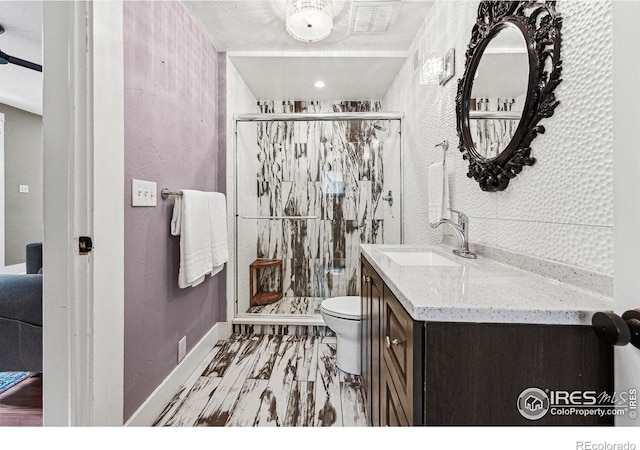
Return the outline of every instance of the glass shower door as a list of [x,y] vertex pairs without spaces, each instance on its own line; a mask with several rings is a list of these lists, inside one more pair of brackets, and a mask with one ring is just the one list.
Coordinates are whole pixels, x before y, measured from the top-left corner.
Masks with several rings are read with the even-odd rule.
[[[275,121],[238,123],[236,168],[237,208],[237,270],[236,275],[237,315],[254,314],[317,315],[320,302],[325,298],[359,294],[360,276],[359,249],[360,243],[401,243],[400,120],[338,120],[332,121]],[[263,304],[256,300],[258,292],[281,294],[281,299]],[[266,266],[255,268],[262,263]]]

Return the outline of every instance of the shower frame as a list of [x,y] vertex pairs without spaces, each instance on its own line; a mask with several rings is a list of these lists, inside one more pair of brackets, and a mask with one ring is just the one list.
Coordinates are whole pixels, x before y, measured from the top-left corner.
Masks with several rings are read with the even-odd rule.
[[232,308],[227,308],[227,313],[232,312],[231,325],[324,325],[322,318],[305,315],[283,314],[244,314],[238,318],[238,298],[237,285],[238,263],[238,222],[239,218],[237,206],[238,202],[238,123],[251,122],[276,122],[289,121],[293,122],[316,121],[350,121],[373,120],[398,120],[400,124],[400,204],[399,208],[400,216],[400,244],[404,244],[404,150],[403,139],[404,113],[400,112],[332,112],[330,113],[242,113],[233,115],[233,160],[234,168],[233,181],[234,209],[233,213],[234,219],[234,276],[232,280],[234,284]]

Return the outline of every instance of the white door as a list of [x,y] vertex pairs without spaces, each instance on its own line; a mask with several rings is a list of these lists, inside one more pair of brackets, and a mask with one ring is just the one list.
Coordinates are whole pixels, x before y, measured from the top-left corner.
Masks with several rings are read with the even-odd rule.
[[[613,27],[614,53],[613,57],[614,173],[614,290],[615,312],[620,315],[630,309],[640,308],[640,140],[637,135],[640,128],[640,93],[637,82],[637,75],[640,71],[640,58],[637,47],[640,40],[640,29],[637,25],[637,19],[640,15],[640,2],[613,1]],[[640,391],[640,350],[630,345],[615,348],[615,384],[616,392]],[[640,411],[640,404],[637,410],[623,416],[616,417],[616,426],[640,426],[640,420],[637,416]],[[594,102],[598,96],[594,92]]]
[[[124,179],[124,95],[122,53],[122,1],[99,2],[69,1],[65,2],[43,2],[43,49],[44,98],[43,117],[44,143],[44,197],[43,390],[44,426],[123,425],[123,351]],[[78,236],[93,237],[94,250],[87,255],[79,255]]]

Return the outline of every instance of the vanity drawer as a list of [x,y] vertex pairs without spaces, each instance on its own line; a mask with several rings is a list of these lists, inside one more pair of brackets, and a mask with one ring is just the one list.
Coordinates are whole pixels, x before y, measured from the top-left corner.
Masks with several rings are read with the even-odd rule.
[[[383,374],[383,391],[390,388],[387,384],[394,388],[403,411],[410,424],[422,424],[423,412],[421,408],[423,395],[422,382],[422,353],[418,350],[422,348],[423,330],[423,323],[414,321],[389,290],[385,289],[382,305],[381,326],[380,330],[382,355],[384,369]],[[391,400],[383,399],[387,403]],[[385,391],[383,398],[387,396]]]

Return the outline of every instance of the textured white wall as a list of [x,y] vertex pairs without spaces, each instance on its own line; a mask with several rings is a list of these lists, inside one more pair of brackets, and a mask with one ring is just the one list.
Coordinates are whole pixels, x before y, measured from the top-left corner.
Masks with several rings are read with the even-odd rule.
[[[233,115],[237,114],[258,112],[256,99],[229,58],[227,57],[227,179],[227,202],[229,230],[228,241],[230,245],[230,258],[227,274],[227,299],[229,305],[234,305],[236,297],[236,287],[241,292],[249,292],[248,266],[255,258],[255,253],[257,238],[257,227],[255,221],[239,220],[240,239],[238,241],[238,255],[235,254],[235,214],[250,214],[254,215],[257,208],[255,153],[251,153],[257,138],[255,123],[238,123],[240,141],[238,145],[238,157],[237,162],[241,170],[238,171],[238,205],[235,204],[235,197],[236,187],[234,183],[234,175],[236,168],[236,159],[234,150]],[[239,295],[238,312],[245,312],[249,306],[249,300],[248,295]],[[236,283],[235,261],[238,257],[238,287]],[[228,309],[227,320],[230,321],[236,314]]]
[[455,101],[458,79],[464,73],[464,55],[477,13],[478,1],[436,2],[410,50],[411,56],[417,47],[422,51],[443,53],[450,47],[456,48],[455,75],[445,86],[420,86],[414,77],[412,58],[408,58],[382,102],[385,110],[401,110],[405,112],[405,243],[421,244],[441,242],[442,229],[432,230],[428,224],[427,205],[427,175],[429,165],[442,158],[442,151],[433,146],[446,138],[450,143],[448,160],[453,208],[460,209],[470,216],[470,241],[542,258],[609,275],[613,273],[612,80],[612,22],[610,1],[583,1],[558,1],[557,8],[563,17],[562,39],[563,81],[555,91],[560,103],[553,117],[540,122],[546,127],[546,134],[538,136],[532,143],[532,155],[538,160],[533,167],[525,167],[504,192],[490,193],[481,191],[477,183],[466,176],[468,167],[457,148]]

